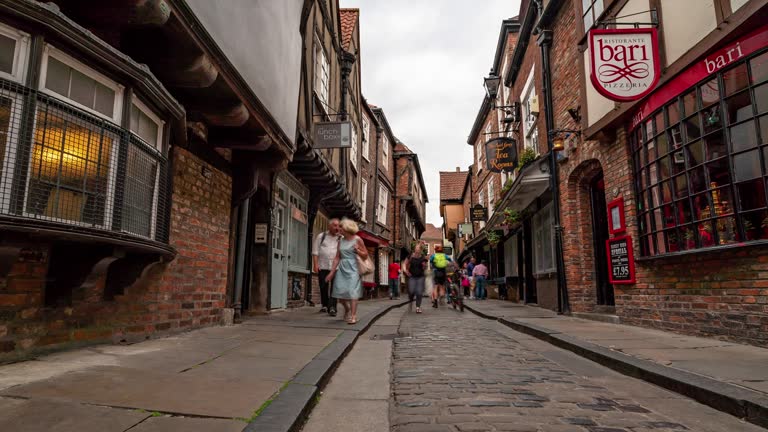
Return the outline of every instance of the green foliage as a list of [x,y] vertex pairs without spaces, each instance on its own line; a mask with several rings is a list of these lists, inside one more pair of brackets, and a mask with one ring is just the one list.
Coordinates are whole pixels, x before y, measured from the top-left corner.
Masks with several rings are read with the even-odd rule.
[[505,223],[508,225],[514,225],[522,220],[522,213],[517,211],[510,208],[507,208],[503,211]]
[[511,178],[509,178],[505,183],[502,188],[501,191],[502,196],[503,196],[512,188],[513,182]]
[[491,230],[490,230],[486,232],[486,237],[490,245],[494,246],[499,243],[500,239],[500,236],[497,231]]
[[518,164],[518,169],[520,169],[536,159],[536,155],[535,151],[531,148],[525,148],[519,157]]

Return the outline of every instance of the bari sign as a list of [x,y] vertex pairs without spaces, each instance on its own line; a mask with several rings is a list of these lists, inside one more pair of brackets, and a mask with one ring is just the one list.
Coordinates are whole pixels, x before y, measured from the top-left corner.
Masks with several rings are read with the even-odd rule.
[[517,164],[517,141],[508,137],[497,137],[486,142],[486,153],[487,169],[492,172],[513,171]]
[[594,29],[589,31],[589,43],[591,66],[590,78],[593,85],[600,94],[611,100],[623,102],[636,100],[642,98],[652,91],[660,78],[660,69],[657,33],[656,28],[644,28],[642,29]]

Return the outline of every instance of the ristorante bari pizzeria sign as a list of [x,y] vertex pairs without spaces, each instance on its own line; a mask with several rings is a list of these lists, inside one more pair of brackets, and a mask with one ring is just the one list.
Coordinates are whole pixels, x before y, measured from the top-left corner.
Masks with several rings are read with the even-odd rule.
[[593,85],[598,92],[609,99],[622,102],[637,100],[650,93],[658,82],[660,75],[657,32],[655,28],[648,28],[636,29],[594,29],[589,31],[589,43],[591,66],[591,72],[590,77]]

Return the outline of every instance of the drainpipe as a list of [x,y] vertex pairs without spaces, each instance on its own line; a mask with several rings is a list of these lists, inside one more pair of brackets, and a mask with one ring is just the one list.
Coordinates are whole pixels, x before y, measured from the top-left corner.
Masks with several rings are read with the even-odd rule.
[[[341,121],[347,121],[347,97],[349,90],[349,76],[356,59],[355,55],[345,51],[342,52],[341,64],[342,82],[340,112]],[[348,184],[348,178],[349,174],[347,166],[349,162],[349,157],[350,151],[347,149],[342,149],[342,171],[341,176],[344,184]]]
[[245,255],[247,242],[247,238],[250,206],[251,202],[249,197],[240,204],[238,219],[238,233],[235,272],[235,278],[233,306],[235,314],[235,319],[239,321],[242,311],[242,295],[246,269]]
[[[537,41],[541,51],[543,75],[543,92],[545,107],[545,124],[547,131],[547,144],[549,155],[550,187],[553,195],[553,207],[556,250],[558,303],[558,313],[563,314],[570,313],[570,308],[567,289],[566,279],[564,271],[563,242],[561,219],[560,198],[558,175],[557,153],[553,149],[553,137],[550,131],[554,130],[554,120],[551,75],[550,56],[550,50],[553,38],[551,29],[540,29]],[[539,12],[542,7],[539,3]]]

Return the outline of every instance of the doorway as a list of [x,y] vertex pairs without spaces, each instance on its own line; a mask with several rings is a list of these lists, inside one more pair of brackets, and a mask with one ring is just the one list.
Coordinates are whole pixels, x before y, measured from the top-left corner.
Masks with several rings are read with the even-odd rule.
[[286,202],[288,194],[287,187],[278,181],[276,185],[277,190],[274,205],[272,227],[271,279],[270,288],[269,309],[281,309],[287,307],[288,264],[287,259],[287,244],[286,225],[287,219]]
[[523,224],[523,272],[524,276],[523,280],[524,288],[524,303],[538,304],[538,299],[537,294],[536,279],[533,274],[533,249],[531,220],[527,219]]
[[592,214],[592,223],[595,257],[595,269],[596,295],[597,305],[610,307],[615,306],[615,301],[613,285],[609,281],[608,268],[606,254],[606,242],[609,238],[607,214],[607,208],[605,196],[605,185],[602,171],[590,182],[589,188]]

